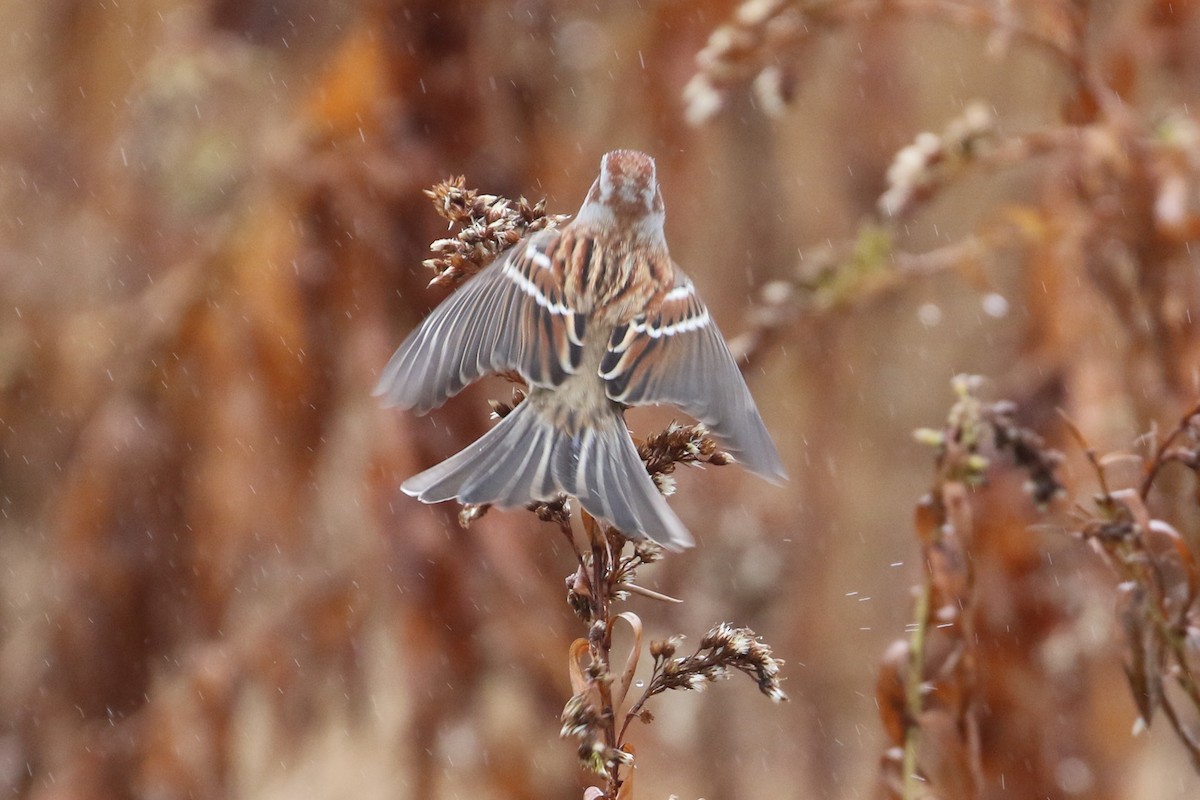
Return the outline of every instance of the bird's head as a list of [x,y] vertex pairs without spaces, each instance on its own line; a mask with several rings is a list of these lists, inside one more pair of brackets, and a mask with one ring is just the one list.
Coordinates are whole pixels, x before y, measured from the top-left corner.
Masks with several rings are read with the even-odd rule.
[[640,151],[626,150],[615,150],[603,156],[599,175],[593,184],[575,220],[577,224],[603,229],[628,231],[641,240],[652,242],[664,240],[663,225],[665,218],[665,206],[656,178],[655,160]]

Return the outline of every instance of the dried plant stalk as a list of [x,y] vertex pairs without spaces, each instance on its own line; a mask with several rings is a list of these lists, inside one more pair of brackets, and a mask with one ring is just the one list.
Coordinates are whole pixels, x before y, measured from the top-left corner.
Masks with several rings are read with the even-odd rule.
[[[569,647],[568,664],[573,692],[562,713],[561,736],[579,738],[578,757],[582,766],[604,780],[604,787],[588,787],[584,797],[628,800],[632,797],[632,771],[635,751],[628,738],[633,720],[649,724],[653,718],[646,705],[650,698],[670,690],[695,690],[739,671],[751,677],[766,696],[776,703],[787,699],[782,689],[780,671],[783,664],[751,629],[722,622],[710,629],[692,655],[676,656],[681,635],[649,644],[653,665],[650,679],[636,700],[626,703],[642,653],[643,625],[636,613],[616,611],[614,606],[634,593],[660,600],[680,602],[635,584],[638,568],[662,559],[662,548],[648,540],[632,541],[620,531],[580,511],[586,544],[579,547],[572,525],[572,506],[565,495],[554,501],[531,503],[530,508],[540,520],[554,524],[574,551],[578,567],[566,580],[568,605],[587,627],[587,634]],[[439,255],[425,263],[438,273],[431,284],[454,285],[469,277],[530,232],[557,225],[567,217],[546,214],[544,200],[532,205],[466,189],[463,177],[448,180],[425,192],[452,225],[462,228],[454,238],[438,240],[430,248]],[[707,426],[673,424],[639,444],[639,455],[663,496],[675,493],[673,474],[679,464],[723,466],[734,460],[709,436]],[[634,641],[620,669],[613,667],[612,656],[614,628],[622,621],[634,632]],[[493,417],[503,418],[524,400],[524,392],[515,389],[511,402],[490,401]],[[487,505],[465,505],[458,518],[464,528],[487,512]]]
[[[1129,650],[1125,673],[1139,713],[1138,728],[1148,727],[1160,709],[1190,756],[1194,768],[1200,773],[1200,645],[1200,570],[1192,545],[1167,519],[1153,517],[1147,501],[1166,465],[1177,462],[1200,475],[1200,405],[1191,409],[1142,463],[1142,479],[1137,489],[1110,489],[1105,473],[1106,458],[1098,457],[1078,428],[1069,422],[1069,430],[1086,453],[1101,491],[1076,532],[1097,550],[1122,581],[1118,588],[1118,609]],[[1173,685],[1178,693],[1167,691]]]
[[1063,492],[1055,473],[1062,457],[1046,448],[1040,437],[1014,423],[1015,405],[1007,402],[985,402],[978,397],[980,379],[961,375],[954,382],[957,399],[942,430],[917,430],[917,439],[938,448],[934,487],[916,506],[915,525],[925,570],[918,592],[910,638],[896,642],[889,650],[876,688],[881,714],[892,743],[883,760],[883,787],[888,796],[913,800],[925,796],[964,798],[981,797],[985,785],[981,748],[978,637],[976,631],[976,588],[972,549],[977,525],[971,494],[986,485],[989,468],[998,454],[1005,453],[1030,476],[1026,489],[1040,507]]

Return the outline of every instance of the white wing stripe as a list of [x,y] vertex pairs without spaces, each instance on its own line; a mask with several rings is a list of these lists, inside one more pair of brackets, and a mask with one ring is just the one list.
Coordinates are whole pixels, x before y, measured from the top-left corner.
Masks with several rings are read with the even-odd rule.
[[535,244],[530,243],[526,250],[526,257],[530,259],[536,266],[542,269],[551,269],[552,262],[549,256],[537,248]]
[[670,302],[680,300],[692,294],[694,290],[694,286],[689,279],[685,284],[676,287],[669,291],[665,297],[663,302]]
[[504,275],[514,282],[521,290],[534,299],[537,304],[551,313],[562,316],[569,316],[574,312],[564,304],[553,302],[546,297],[538,287],[510,263],[505,263],[502,271]]
[[647,335],[655,339],[665,336],[672,336],[678,333],[686,333],[703,327],[709,323],[710,319],[707,309],[704,309],[701,314],[680,321],[669,325],[658,328],[646,323],[632,323],[631,328],[634,332]]

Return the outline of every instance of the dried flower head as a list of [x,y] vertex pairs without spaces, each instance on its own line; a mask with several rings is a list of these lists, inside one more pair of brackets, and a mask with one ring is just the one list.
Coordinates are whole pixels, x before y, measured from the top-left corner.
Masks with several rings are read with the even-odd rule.
[[459,176],[444,181],[424,192],[435,204],[439,213],[450,222],[451,229],[457,226],[461,229],[454,237],[437,240],[430,245],[435,257],[426,260],[423,264],[437,273],[429,285],[455,286],[494,260],[502,252],[532,232],[557,226],[570,216],[546,214],[545,199],[531,204],[523,197],[515,201],[465,188],[465,177]]
[[561,495],[556,500],[547,502],[535,502],[530,504],[529,509],[535,513],[541,521],[557,523],[560,527],[569,530],[572,509],[569,496]]
[[709,630],[702,639],[695,654],[678,658],[672,657],[679,640],[674,638],[658,650],[655,674],[647,691],[647,696],[671,689],[700,690],[708,683],[729,677],[732,670],[740,671],[754,679],[762,693],[777,703],[788,699],[781,687],[780,669],[785,662],[774,657],[770,648],[751,629],[720,623]]
[[713,31],[706,46],[697,56],[698,71],[684,89],[687,120],[693,124],[704,123],[722,109],[730,92],[750,84],[763,109],[770,113],[778,113],[791,101],[796,83],[796,63],[803,49],[799,46],[810,34],[808,19],[794,0],[749,0],[738,7],[732,20]]
[[562,714],[562,726],[560,732],[562,738],[580,738],[577,754],[581,765],[593,773],[606,778],[614,774],[618,766],[627,766],[633,763],[633,755],[622,749],[606,745],[607,717],[602,707],[596,703],[596,692],[586,691],[575,695],[568,701]]
[[947,476],[973,486],[983,485],[993,454],[1006,451],[1010,453],[1016,465],[1029,473],[1028,491],[1039,506],[1043,506],[1062,494],[1063,488],[1056,474],[1062,459],[1062,454],[1047,447],[1039,435],[1015,423],[1016,405],[1009,401],[984,402],[979,396],[983,380],[977,376],[960,375],[954,379],[954,389],[959,398],[951,410],[944,430],[919,429],[913,433],[917,441],[939,448],[939,466]]
[[490,504],[466,504],[461,507],[458,516],[459,525],[464,529],[468,529],[473,522],[485,515],[490,508]]
[[525,392],[520,389],[514,389],[512,393],[512,400],[507,402],[491,399],[488,402],[491,409],[491,415],[493,419],[502,419],[512,412],[516,407],[520,403],[525,399]]
[[670,496],[674,490],[674,482],[671,476],[677,464],[723,466],[734,460],[731,454],[718,450],[717,443],[709,435],[709,429],[702,424],[684,426],[672,421],[666,430],[648,437],[638,448],[639,455],[646,465],[647,470],[664,496]]
[[926,132],[919,133],[913,143],[898,151],[887,173],[888,188],[878,201],[878,210],[883,216],[899,217],[911,210],[916,203],[929,197],[963,169],[978,153],[982,145],[995,132],[995,118],[990,108],[979,102],[971,102],[960,116],[951,120],[941,134]]
[[678,647],[682,644],[684,636],[680,635],[674,635],[663,641],[652,641],[650,645],[650,652],[652,657],[656,659],[673,659]]

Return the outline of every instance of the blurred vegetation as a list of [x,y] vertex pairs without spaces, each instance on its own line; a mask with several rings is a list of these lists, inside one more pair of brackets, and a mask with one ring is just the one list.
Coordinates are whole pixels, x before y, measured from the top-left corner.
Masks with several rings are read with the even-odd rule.
[[[657,156],[673,255],[694,278],[736,349],[792,477],[777,489],[734,469],[680,470],[674,504],[700,545],[643,570],[641,583],[687,601],[681,607],[633,599],[649,638],[732,619],[765,635],[786,665],[787,705],[765,704],[747,680],[702,695],[663,698],[654,726],[631,729],[639,753],[638,796],[859,798],[916,792],[895,765],[918,766],[933,797],[1194,798],[1196,613],[1193,555],[1200,544],[1193,413],[1200,390],[1200,123],[1200,5],[1189,0],[1108,2],[942,0],[505,2],[345,0],[146,0],[140,3],[0,0],[0,383],[0,792],[19,797],[581,797],[574,742],[558,738],[576,622],[563,600],[574,560],[562,536],[527,513],[493,513],[462,531],[455,506],[425,507],[397,493],[402,479],[459,449],[488,426],[488,398],[508,399],[504,382],[475,386],[427,419],[377,409],[369,390],[395,344],[444,294],[422,263],[446,228],[422,191],[456,174],[483,192],[545,200],[550,214],[575,211],[605,150],[633,146]],[[1027,466],[995,431],[1029,431],[1063,454],[1055,499],[1029,495]],[[980,403],[993,434],[975,451],[948,446],[980,420],[961,403]],[[953,374],[989,377],[956,398],[946,387]],[[671,417],[631,415],[643,432]],[[929,632],[916,659],[909,627]]]

